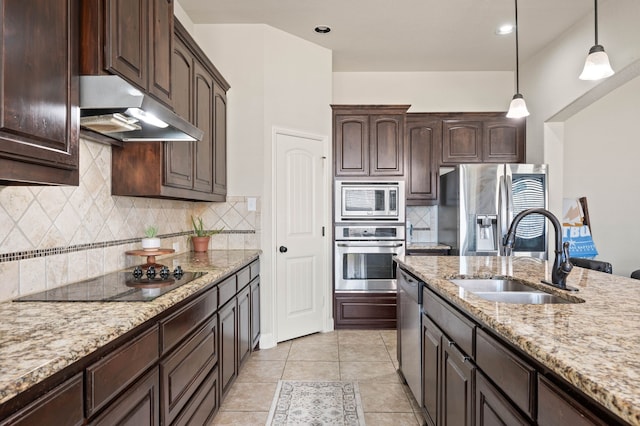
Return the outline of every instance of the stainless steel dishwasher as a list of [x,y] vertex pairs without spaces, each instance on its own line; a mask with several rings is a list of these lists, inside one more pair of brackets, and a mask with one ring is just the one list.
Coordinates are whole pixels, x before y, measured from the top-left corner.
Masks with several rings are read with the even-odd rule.
[[422,397],[421,360],[421,314],[422,292],[422,283],[397,267],[398,321],[399,353],[399,362],[400,370],[413,394],[417,402],[421,405]]

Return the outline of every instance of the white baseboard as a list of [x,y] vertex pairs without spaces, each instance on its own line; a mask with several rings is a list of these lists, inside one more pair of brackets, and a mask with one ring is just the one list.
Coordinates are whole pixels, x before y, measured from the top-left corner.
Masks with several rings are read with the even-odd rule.
[[267,349],[275,347],[277,344],[275,337],[272,333],[267,333],[269,334],[261,334],[259,345],[260,350],[261,349]]

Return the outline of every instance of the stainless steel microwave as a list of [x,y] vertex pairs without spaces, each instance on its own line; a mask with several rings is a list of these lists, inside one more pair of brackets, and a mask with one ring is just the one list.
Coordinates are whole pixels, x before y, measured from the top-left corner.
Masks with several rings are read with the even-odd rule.
[[385,221],[403,223],[405,218],[404,203],[404,181],[335,181],[335,222],[369,221]]

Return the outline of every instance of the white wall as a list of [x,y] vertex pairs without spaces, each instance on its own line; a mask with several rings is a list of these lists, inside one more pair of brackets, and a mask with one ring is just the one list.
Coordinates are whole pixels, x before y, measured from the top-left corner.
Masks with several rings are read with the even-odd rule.
[[[640,2],[633,0],[600,1],[599,8],[599,41],[606,49],[616,74],[608,79],[596,82],[582,81],[578,79],[588,51],[594,42],[593,14],[588,15],[564,34],[521,66],[521,89],[531,113],[527,120],[527,161],[548,163],[550,172],[550,208],[556,215],[561,215],[563,198],[587,195],[596,245],[601,253],[599,257],[612,263],[616,274],[628,275],[630,264],[623,253],[636,250],[632,239],[615,237],[624,226],[624,213],[607,199],[609,192],[616,191],[625,180],[623,169],[606,151],[610,145],[619,158],[627,152],[631,158],[637,152],[631,142],[637,137],[631,126],[621,126],[615,117],[627,115],[618,102],[606,101],[602,98],[619,89],[631,97],[640,97],[640,89],[637,84],[628,83],[640,74]],[[592,122],[579,117],[590,108],[600,109],[599,102],[605,102],[607,113]],[[625,197],[625,210],[630,211],[640,209],[640,197]],[[613,131],[616,138],[605,137],[604,128]],[[587,167],[575,158],[577,154],[589,161]],[[596,174],[600,178],[595,182],[586,176]],[[626,141],[627,146],[620,146],[617,141]],[[593,121],[597,116],[589,115]]]
[[637,123],[640,116],[640,76],[572,117],[565,122],[564,165],[564,179],[563,192],[565,197],[577,198],[581,196],[587,196],[594,238],[599,254],[598,258],[612,263],[616,274],[629,276],[632,271],[640,268],[640,227],[637,223],[640,204],[640,137],[637,132]]
[[459,112],[482,111],[506,111],[515,90],[514,76],[513,72],[334,72],[333,77],[333,104],[411,104],[410,112]]
[[193,22],[190,18],[186,13],[178,1],[176,0],[174,3],[174,16],[177,17],[180,22],[191,35],[194,35],[195,26]]
[[330,139],[331,127],[331,78],[332,60],[331,51],[263,24],[225,25],[195,25],[195,38],[205,52],[231,85],[228,95],[228,189],[230,194],[256,194],[262,198],[262,235],[261,246],[263,253],[261,260],[262,334],[261,347],[273,346],[277,339],[275,326],[274,255],[276,244],[273,225],[272,184],[272,131],[275,126],[323,136]]
[[[582,96],[589,93],[593,88],[608,81],[591,82],[578,79],[589,49],[594,44],[594,31],[593,14],[589,14],[559,38],[521,66],[521,91],[527,102],[531,114],[527,119],[527,157],[536,162],[543,161],[546,153],[543,142],[544,123]],[[619,72],[640,58],[640,3],[636,0],[617,0],[599,3],[599,42],[605,47],[614,69]],[[619,77],[615,76],[609,80]]]

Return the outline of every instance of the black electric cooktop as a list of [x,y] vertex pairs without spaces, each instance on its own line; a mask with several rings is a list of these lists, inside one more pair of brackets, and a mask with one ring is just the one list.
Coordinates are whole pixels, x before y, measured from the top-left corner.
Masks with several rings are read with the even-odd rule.
[[136,302],[150,301],[206,274],[206,272],[184,272],[179,268],[171,272],[167,271],[160,274],[156,273],[152,274],[148,272],[144,273],[138,268],[132,272],[117,272],[89,279],[14,299],[14,302]]

